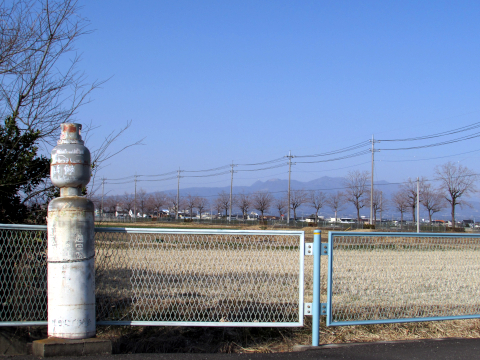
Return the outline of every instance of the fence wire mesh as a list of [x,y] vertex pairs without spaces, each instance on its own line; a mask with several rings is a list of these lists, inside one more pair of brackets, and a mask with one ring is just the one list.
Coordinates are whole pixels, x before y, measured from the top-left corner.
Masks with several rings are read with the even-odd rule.
[[336,233],[331,235],[331,287],[329,295],[331,304],[330,321],[331,325],[343,323],[347,325],[357,322],[369,322],[373,323],[395,319],[412,319],[458,317],[480,315],[480,241],[479,237],[460,235],[405,234],[373,234],[349,235]]
[[[107,229],[97,228],[95,233],[96,301],[97,323],[102,324],[166,325],[178,323],[197,325],[238,326],[300,326],[303,322],[303,232],[219,231],[208,232],[131,229]],[[0,225],[0,325],[38,325],[47,322],[47,231],[45,226]]]
[[227,326],[231,324],[268,324],[302,323],[299,310],[303,305],[303,286],[300,274],[302,267],[300,252],[303,240],[297,235],[240,234],[221,232],[208,234],[182,233],[111,232],[96,232],[96,262],[97,320],[104,323],[117,322],[182,322],[203,324],[210,323]]
[[47,319],[47,271],[46,262],[47,240],[46,226],[20,226],[15,229],[0,228],[0,322],[22,322],[28,322],[43,321]]

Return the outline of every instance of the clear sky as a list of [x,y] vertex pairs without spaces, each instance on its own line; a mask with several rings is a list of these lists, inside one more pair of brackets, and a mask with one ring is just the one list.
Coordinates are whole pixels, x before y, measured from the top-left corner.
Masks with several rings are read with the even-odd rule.
[[[88,145],[92,150],[111,129],[118,129],[132,119],[128,133],[115,144],[114,149],[145,137],[144,146],[130,148],[110,161],[99,175],[108,179],[120,178],[138,174],[160,174],[178,170],[203,170],[231,164],[250,164],[281,158],[291,150],[292,155],[307,155],[328,152],[370,140],[373,134],[376,139],[406,138],[427,135],[462,127],[480,121],[480,2],[476,1],[209,1],[102,1],[85,1],[81,14],[90,20],[93,33],[82,38],[76,45],[83,56],[81,67],[91,80],[111,78],[102,88],[93,93],[93,102],[83,107],[78,114],[78,122],[101,125]],[[459,161],[480,174],[480,143],[477,138],[453,144],[424,149],[399,151],[382,151],[376,154],[375,179],[396,182],[419,176],[433,177],[434,166],[449,161]],[[370,170],[370,153],[353,158],[323,163],[298,164],[292,167],[292,178],[303,181],[325,176],[345,176],[349,170]],[[288,166],[267,170],[235,173],[233,185],[248,185],[256,181],[288,177]],[[181,186],[230,186],[230,174],[217,176],[181,178]],[[474,130],[452,136],[418,142],[375,144],[380,148],[424,145],[478,132]],[[148,191],[176,189],[176,179],[165,181],[139,183]],[[106,190],[115,193],[133,192],[133,183],[115,185],[107,182]],[[331,158],[297,158],[292,161],[313,161]],[[236,170],[269,167],[263,166],[237,166]],[[185,173],[181,175],[202,175],[207,173]]]

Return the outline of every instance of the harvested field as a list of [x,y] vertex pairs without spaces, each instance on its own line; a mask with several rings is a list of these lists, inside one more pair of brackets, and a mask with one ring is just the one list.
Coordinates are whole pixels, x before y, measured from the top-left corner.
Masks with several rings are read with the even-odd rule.
[[408,237],[344,237],[336,238],[334,244],[334,258],[332,270],[332,321],[350,321],[395,319],[427,317],[438,317],[480,314],[480,280],[478,276],[480,268],[480,245],[477,238],[447,238],[429,237],[421,239]]
[[298,235],[248,235],[140,234],[99,233],[96,251],[96,264],[98,320],[135,321],[201,322],[240,323],[244,322],[263,323],[267,322],[284,323],[299,322],[299,300],[300,239]]

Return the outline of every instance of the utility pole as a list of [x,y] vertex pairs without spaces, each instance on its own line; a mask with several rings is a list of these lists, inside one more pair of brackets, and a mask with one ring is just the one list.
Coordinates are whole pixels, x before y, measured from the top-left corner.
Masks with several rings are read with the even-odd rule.
[[136,222],[137,215],[136,214],[136,202],[137,186],[137,176],[135,173],[134,177],[135,187],[134,204],[134,220],[135,218],[134,222]]
[[179,190],[180,186],[180,174],[181,172],[180,167],[177,173],[177,201],[176,212],[175,219],[178,220],[179,205],[180,195]]
[[419,198],[419,177],[417,177],[417,211],[417,233],[420,233],[420,215]]
[[375,140],[374,142],[374,137],[372,134],[372,138],[371,143],[372,143],[371,156],[371,186],[370,203],[371,201],[370,208],[370,224],[373,224],[373,204],[374,184],[374,146]]
[[289,155],[285,156],[288,158],[289,158],[289,170],[288,189],[288,196],[287,194],[288,199],[287,218],[287,224],[291,223],[290,222],[290,204],[291,195],[290,197],[291,183],[291,172],[292,158],[295,157],[291,155],[291,151],[289,151]]
[[101,218],[103,222],[104,212],[104,190],[105,178],[102,178],[102,192],[101,209]]
[[382,219],[383,203],[383,193],[381,190],[380,195],[380,227],[382,224]]
[[232,159],[231,172],[231,178],[230,195],[230,202],[229,217],[228,219],[229,223],[231,221],[232,211],[232,199],[233,183],[233,179],[234,169],[233,171],[235,164],[234,166],[233,161]]

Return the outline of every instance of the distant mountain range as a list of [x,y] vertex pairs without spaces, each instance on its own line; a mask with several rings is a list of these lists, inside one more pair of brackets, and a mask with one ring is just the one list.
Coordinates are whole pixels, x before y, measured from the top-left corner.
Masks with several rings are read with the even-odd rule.
[[[295,180],[291,180],[291,190],[319,190],[323,191],[327,194],[339,191],[345,191],[344,181],[346,179],[342,177],[334,177],[324,176],[320,178],[305,182]],[[266,181],[257,181],[249,186],[233,186],[233,194],[238,194],[243,192],[247,194],[253,193],[259,191],[268,191],[276,197],[280,197],[285,196],[288,190],[288,180],[275,179],[271,179]],[[181,188],[180,192],[182,196],[190,195],[207,197],[208,199],[212,199],[222,192],[230,193],[230,186],[223,187],[199,187]],[[480,202],[473,198],[468,199],[474,208],[464,207],[463,209],[457,206],[456,210],[457,220],[475,218],[480,221]],[[398,185],[387,182],[383,181],[375,181],[375,188],[382,191],[387,202],[391,199],[392,195],[398,190]],[[356,217],[356,211],[353,205],[347,205],[344,210],[338,215],[344,217]],[[387,209],[382,215],[383,218],[399,218],[400,214],[391,205]],[[303,205],[298,209],[297,214],[308,216],[314,212],[313,208],[307,205]],[[448,208],[443,211],[434,215],[436,219],[448,219],[450,216],[450,209]],[[333,217],[333,211],[326,206],[320,210],[319,214],[328,217]],[[421,218],[428,218],[428,215],[421,205],[420,213]],[[369,207],[366,207],[361,210],[361,215],[369,216]],[[405,219],[411,218],[410,211],[404,214]],[[176,189],[165,191],[170,194],[176,194]],[[272,208],[270,213],[274,213]]]

